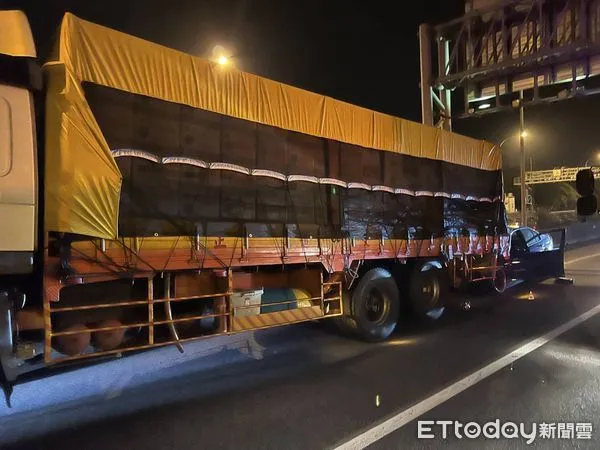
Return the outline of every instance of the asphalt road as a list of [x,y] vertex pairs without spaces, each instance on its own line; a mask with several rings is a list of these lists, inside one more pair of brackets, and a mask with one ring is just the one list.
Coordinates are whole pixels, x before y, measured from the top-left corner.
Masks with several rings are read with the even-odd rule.
[[[476,422],[481,426],[498,419],[498,428],[512,421],[530,435],[534,421],[538,426],[532,448],[600,448],[600,314],[592,316],[600,302],[600,243],[567,252],[568,270],[575,278],[575,286],[545,284],[533,286],[535,301],[528,300],[529,286],[519,286],[494,300],[490,307],[448,314],[436,323],[403,323],[392,340],[381,344],[367,344],[342,337],[320,324],[309,324],[186,345],[186,354],[180,355],[175,348],[167,348],[64,373],[16,387],[11,411],[0,406],[0,442],[7,448],[48,449],[177,449],[200,448],[286,449],[351,448],[351,444],[380,449],[434,447],[514,449],[527,446],[525,438],[478,438],[456,437],[453,422],[444,440],[439,424],[421,432],[436,436],[431,439],[418,439],[418,420]],[[552,427],[554,423],[555,439],[541,436]],[[583,439],[591,427],[591,439]]]

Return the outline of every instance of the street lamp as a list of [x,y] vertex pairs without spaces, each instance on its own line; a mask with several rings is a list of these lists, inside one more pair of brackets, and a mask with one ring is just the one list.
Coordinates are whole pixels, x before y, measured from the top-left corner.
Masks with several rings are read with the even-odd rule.
[[235,63],[235,58],[232,54],[231,49],[227,49],[221,45],[215,45],[212,50],[212,55],[210,59],[217,64],[222,67],[229,66],[233,66]]
[[513,138],[522,138],[520,137],[527,138],[528,136],[528,132],[525,130],[519,134],[513,135],[507,137],[503,140],[501,142],[499,145],[500,148],[509,140]]
[[[499,144],[499,148],[503,148],[501,147],[508,141],[513,138],[515,138],[520,139],[521,137],[525,139],[525,138],[529,137],[529,134],[527,130],[524,130],[524,131],[518,134],[509,136],[500,142],[502,143]],[[530,155],[529,159],[530,163],[530,171],[533,171],[533,157]],[[600,158],[600,151],[599,153],[599,160]]]
[[[600,160],[600,151],[599,151],[594,154],[594,155],[591,159],[594,160]],[[589,164],[590,158],[589,160],[588,158],[585,163],[584,167],[590,167]]]
[[527,225],[526,194],[527,186],[526,188],[525,159],[525,138],[529,135],[525,128],[524,111],[524,100],[523,91],[519,91],[519,100],[513,102],[513,106],[519,109],[519,133],[516,135],[507,137],[500,143],[499,148],[500,148],[510,139],[514,137],[518,137],[520,146],[520,198],[521,208],[520,221],[523,227]]

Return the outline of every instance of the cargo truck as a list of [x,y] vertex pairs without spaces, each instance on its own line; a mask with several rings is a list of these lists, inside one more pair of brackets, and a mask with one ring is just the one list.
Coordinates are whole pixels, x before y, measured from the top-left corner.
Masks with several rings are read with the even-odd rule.
[[62,22],[54,49],[44,66],[39,65],[28,21],[21,11],[0,11],[0,324],[1,381],[7,393],[21,376],[38,369],[169,345],[185,350],[186,341],[331,317],[344,329],[373,342],[389,338],[403,312],[435,317],[445,305],[450,291],[484,281],[500,292],[507,284],[502,262],[508,248],[499,147],[494,145],[352,105],[164,47],[66,14]]

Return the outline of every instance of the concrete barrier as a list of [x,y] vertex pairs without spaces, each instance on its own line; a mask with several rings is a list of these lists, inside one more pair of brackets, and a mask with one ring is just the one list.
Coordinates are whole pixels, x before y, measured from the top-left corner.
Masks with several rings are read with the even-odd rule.
[[600,239],[600,220],[595,218],[593,219],[588,219],[584,222],[576,222],[569,224],[566,228],[566,246],[572,246]]

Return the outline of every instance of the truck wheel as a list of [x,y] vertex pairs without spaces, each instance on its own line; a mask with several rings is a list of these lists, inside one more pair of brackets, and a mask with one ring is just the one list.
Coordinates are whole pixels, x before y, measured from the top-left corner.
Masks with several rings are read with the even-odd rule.
[[437,267],[439,263],[433,261],[429,261],[419,265],[414,269],[409,280],[410,290],[410,300],[414,312],[421,316],[432,320],[436,320],[440,318],[444,311],[443,299],[448,289],[448,280],[447,275],[441,267]]
[[351,304],[352,300],[352,296],[348,290],[344,289],[342,293],[342,298],[344,315],[338,316],[331,319],[331,323],[335,325],[336,329],[343,334],[350,335],[355,335],[357,332],[357,325],[354,319],[351,314],[352,308]]
[[387,339],[395,329],[400,313],[400,297],[397,285],[389,272],[382,268],[374,268],[363,275],[351,295],[352,324],[362,338],[370,342],[375,342]]

